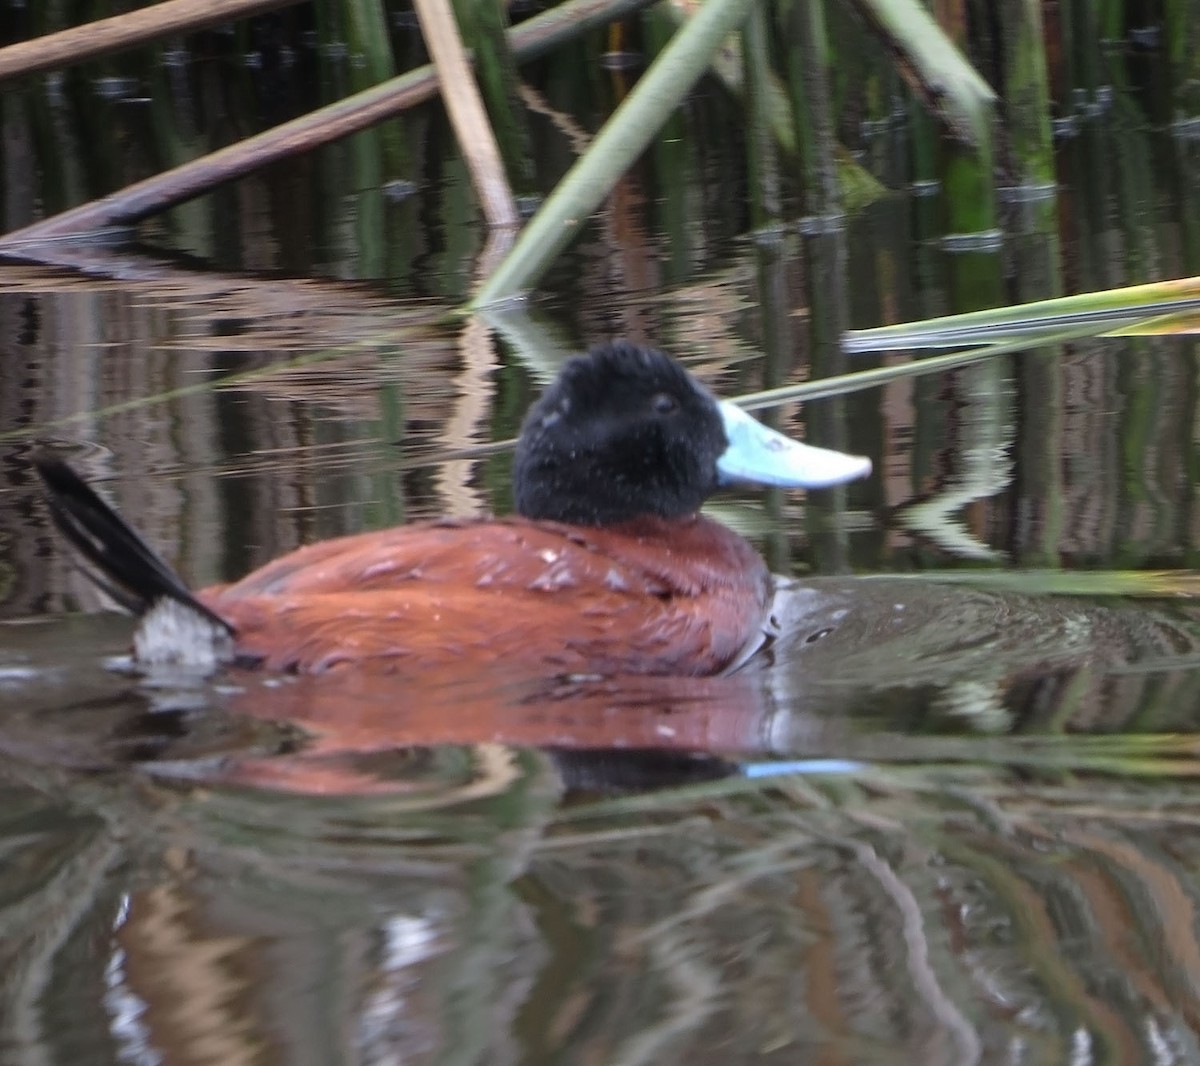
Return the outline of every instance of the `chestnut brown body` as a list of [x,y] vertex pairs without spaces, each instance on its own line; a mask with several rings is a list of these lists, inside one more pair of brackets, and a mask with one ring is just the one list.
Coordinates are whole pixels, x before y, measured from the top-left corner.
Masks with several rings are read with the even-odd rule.
[[742,538],[709,518],[694,516],[680,519],[642,518],[610,528],[586,528],[514,518],[472,522],[433,522],[339,538],[296,550],[232,584],[200,591],[198,599],[235,627],[237,656],[272,671],[321,672],[347,665],[410,674],[460,663],[466,668],[498,663],[544,675],[613,672],[702,675],[723,672],[760,644],[772,586],[764,563]]

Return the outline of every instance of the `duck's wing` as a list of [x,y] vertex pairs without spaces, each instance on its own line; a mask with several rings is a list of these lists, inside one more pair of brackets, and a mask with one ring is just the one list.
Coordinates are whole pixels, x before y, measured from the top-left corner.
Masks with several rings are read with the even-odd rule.
[[412,673],[458,662],[476,668],[491,663],[516,663],[519,669],[556,674],[615,672],[704,674],[722,671],[738,658],[758,628],[764,608],[757,595],[738,582],[698,586],[693,575],[677,582],[662,565],[662,547],[605,534],[514,519],[467,524],[410,526],[326,542],[291,553],[237,583],[206,594],[205,603],[237,626],[239,655],[271,669],[318,673],[346,663]]
[[605,550],[604,543],[565,526],[509,519],[415,524],[323,541],[294,551],[258,569],[236,583],[207,591],[206,599],[230,603],[244,598],[354,592],[360,593],[409,590],[419,584],[472,588],[553,590],[559,588],[609,585],[635,594],[662,595],[671,593],[669,582],[636,563],[624,562],[616,551]]
[[437,587],[421,584],[405,590],[250,597],[221,605],[237,626],[239,660],[275,672],[321,673],[342,666],[411,674],[451,670],[456,664],[471,671],[510,669],[516,674],[570,675],[584,673],[709,673],[720,669],[723,656],[709,617],[658,600],[591,591],[568,598],[529,591]]

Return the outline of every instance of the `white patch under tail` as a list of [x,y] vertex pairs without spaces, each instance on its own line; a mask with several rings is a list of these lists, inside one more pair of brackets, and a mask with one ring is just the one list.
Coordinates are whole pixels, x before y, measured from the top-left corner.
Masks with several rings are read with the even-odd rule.
[[152,669],[166,667],[175,667],[208,675],[233,660],[234,655],[233,640],[228,630],[203,614],[173,599],[165,598],[156,603],[143,617],[133,637],[134,657],[140,667]]

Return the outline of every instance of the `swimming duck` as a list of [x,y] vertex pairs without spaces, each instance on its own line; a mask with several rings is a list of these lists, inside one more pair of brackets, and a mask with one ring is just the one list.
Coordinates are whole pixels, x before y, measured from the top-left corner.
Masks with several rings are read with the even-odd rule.
[[194,591],[63,461],[43,454],[35,459],[56,525],[92,566],[97,583],[142,619],[134,639],[134,658],[145,668],[172,662],[209,669],[225,664],[278,672],[316,673],[352,668],[414,675],[425,669],[500,667],[546,676],[610,673],[709,675],[733,670],[763,642],[773,583],[763,560],[741,536],[698,512],[703,501],[724,484],[747,483],[810,488],[842,483],[869,474],[870,460],[800,444],[764,426],[732,403],[718,401],[675,360],[658,350],[616,341],[570,359],[524,420],[514,462],[515,516],[472,520],[435,520],[326,540],[292,551],[231,584]]

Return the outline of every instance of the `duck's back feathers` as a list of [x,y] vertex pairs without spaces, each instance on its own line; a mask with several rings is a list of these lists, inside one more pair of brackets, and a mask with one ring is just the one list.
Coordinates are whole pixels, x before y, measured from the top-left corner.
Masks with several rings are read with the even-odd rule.
[[549,673],[612,672],[709,674],[732,667],[761,639],[771,581],[760,559],[744,541],[715,522],[696,517],[682,522],[647,519],[612,529],[587,529],[515,519],[430,524],[341,538],[294,551],[235,584],[200,593],[207,605],[238,628],[238,652],[275,671],[319,672],[347,663],[408,673],[469,661],[473,668],[489,663]]

